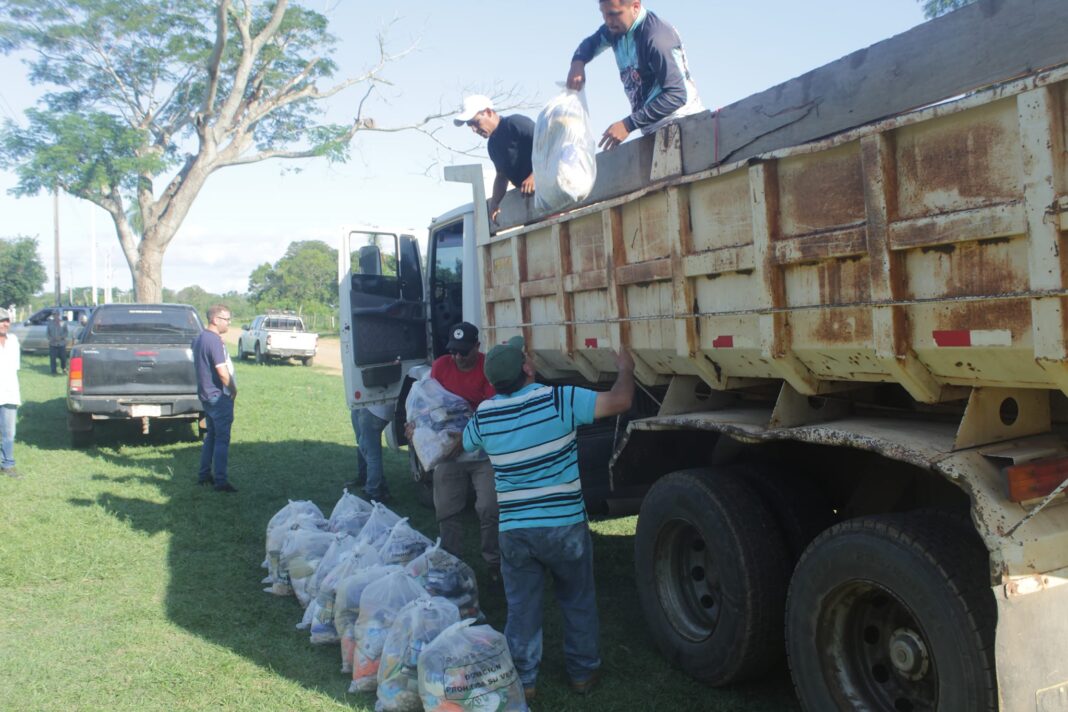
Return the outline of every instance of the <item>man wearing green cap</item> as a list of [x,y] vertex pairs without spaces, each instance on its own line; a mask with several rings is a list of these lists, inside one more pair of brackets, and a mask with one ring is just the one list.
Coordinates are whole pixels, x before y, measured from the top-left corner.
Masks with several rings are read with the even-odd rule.
[[607,393],[573,386],[551,386],[535,383],[535,368],[526,354],[522,336],[490,349],[484,361],[485,376],[498,394],[480,404],[463,432],[463,445],[466,450],[484,449],[493,465],[498,503],[501,561],[508,611],[505,635],[529,701],[533,696],[542,652],[541,595],[547,570],[552,573],[557,600],[565,619],[565,660],[573,691],[585,695],[600,678],[599,629],[594,586],[592,548],[579,475],[576,428],[597,418],[627,412],[634,394],[633,361],[625,349],[617,357],[617,380]]

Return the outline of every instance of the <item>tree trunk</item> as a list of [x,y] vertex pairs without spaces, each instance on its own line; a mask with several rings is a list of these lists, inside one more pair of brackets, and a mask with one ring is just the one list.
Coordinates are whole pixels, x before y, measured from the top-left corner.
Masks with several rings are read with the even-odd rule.
[[147,303],[157,303],[162,301],[162,264],[164,251],[156,247],[157,240],[155,235],[148,234],[143,237],[138,247],[139,257],[137,268],[131,267],[135,291],[135,297],[138,302]]

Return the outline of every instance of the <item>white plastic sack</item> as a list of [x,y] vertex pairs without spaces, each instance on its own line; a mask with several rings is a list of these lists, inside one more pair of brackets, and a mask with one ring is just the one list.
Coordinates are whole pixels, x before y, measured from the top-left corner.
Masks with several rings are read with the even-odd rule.
[[261,582],[272,586],[266,591],[280,595],[290,595],[292,592],[289,586],[289,581],[279,576],[279,561],[283,542],[289,531],[295,528],[312,529],[326,529],[326,521],[318,507],[310,501],[290,501],[287,505],[277,512],[268,523],[266,530],[265,544],[266,554],[263,566],[268,569],[268,575]]
[[410,526],[407,517],[396,523],[380,548],[381,563],[405,565],[424,552],[432,543],[428,538]]
[[597,142],[591,127],[585,96],[583,91],[565,90],[548,102],[535,121],[532,154],[532,164],[535,181],[535,208],[540,211],[556,212],[584,199],[591,193],[596,179],[596,158]]
[[[286,536],[282,542],[277,560],[276,580],[268,591],[281,595],[289,595],[294,592],[292,587],[295,580],[306,578],[312,574],[319,561],[331,545],[335,535],[315,528],[311,529],[298,528],[286,531]],[[307,603],[302,601],[302,606]]]
[[451,712],[482,712],[486,710],[505,712],[525,712],[527,708],[523,688],[512,659],[504,636],[487,625],[474,625],[474,620],[466,619],[447,628],[425,647],[418,660],[419,691],[425,710],[432,712],[447,710]]
[[378,550],[388,537],[394,525],[400,521],[400,517],[391,510],[381,503],[375,502],[373,510],[371,515],[359,534],[356,538],[358,544],[370,544]]
[[344,489],[343,494],[334,507],[328,520],[329,530],[335,532],[339,531],[338,524],[341,519],[362,512],[370,513],[372,509],[372,505],[368,502],[353,494],[349,493],[348,489]]
[[343,554],[337,563],[320,584],[316,598],[319,608],[310,627],[310,642],[314,644],[330,644],[340,641],[340,631],[335,627],[334,616],[336,592],[338,584],[350,575],[381,563],[378,551],[370,545],[362,544]]
[[461,618],[480,618],[478,587],[474,572],[466,563],[440,547],[440,538],[435,544],[409,563],[405,569],[433,596],[444,597],[458,607]]
[[377,676],[381,654],[386,637],[400,609],[409,602],[427,594],[424,588],[402,569],[366,586],[361,596],[359,616],[354,628],[355,648],[353,663],[352,683],[348,691],[374,691],[377,685]]
[[472,414],[472,409],[465,399],[448,391],[435,379],[426,376],[412,385],[406,403],[407,418],[415,427],[411,442],[424,469],[430,471],[455,449],[455,445]]
[[341,637],[342,672],[351,673],[355,647],[354,626],[359,616],[361,596],[366,587],[392,573],[402,570],[400,566],[382,566],[378,565],[362,570],[343,579],[338,585],[335,597],[334,622],[335,628]]
[[422,704],[418,689],[418,657],[424,647],[432,641],[444,630],[461,619],[459,612],[454,604],[441,597],[418,598],[408,603],[398,613],[384,642],[378,673],[376,712],[422,712]]
[[342,533],[332,534],[334,541],[322,556],[308,582],[307,587],[307,594],[314,599],[318,594],[322,581],[333,569],[344,554],[354,549],[358,544],[357,538]]

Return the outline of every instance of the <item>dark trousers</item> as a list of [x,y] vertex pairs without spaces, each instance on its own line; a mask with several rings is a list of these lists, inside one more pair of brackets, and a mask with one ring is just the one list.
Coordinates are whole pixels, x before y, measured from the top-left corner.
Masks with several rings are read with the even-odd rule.
[[221,395],[212,401],[201,401],[204,408],[204,416],[207,423],[207,431],[204,438],[198,475],[199,481],[208,481],[213,479],[216,486],[227,484],[228,452],[231,435],[231,429],[234,418],[234,402],[228,395]]
[[50,371],[54,376],[57,372],[56,364],[58,360],[63,371],[67,370],[67,352],[65,344],[61,345],[53,345],[49,344],[49,351]]

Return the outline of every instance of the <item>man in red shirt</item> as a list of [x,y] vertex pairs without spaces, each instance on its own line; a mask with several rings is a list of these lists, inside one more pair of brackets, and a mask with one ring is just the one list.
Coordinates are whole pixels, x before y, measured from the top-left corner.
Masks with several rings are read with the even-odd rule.
[[[475,510],[480,522],[481,551],[493,581],[499,581],[500,557],[498,539],[498,506],[492,465],[482,452],[477,452],[477,460],[460,450],[459,455],[438,465],[433,473],[435,511],[443,548],[458,557],[462,557],[462,515],[467,503],[469,482],[475,493]],[[486,378],[483,369],[485,356],[480,350],[477,327],[467,322],[462,322],[452,327],[447,347],[449,354],[439,357],[432,365],[431,376],[447,390],[466,399],[474,410],[484,400],[497,394]]]

